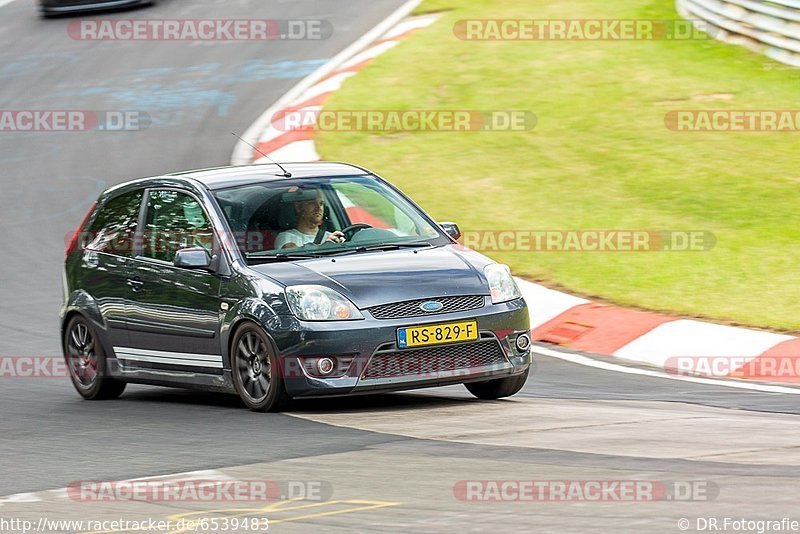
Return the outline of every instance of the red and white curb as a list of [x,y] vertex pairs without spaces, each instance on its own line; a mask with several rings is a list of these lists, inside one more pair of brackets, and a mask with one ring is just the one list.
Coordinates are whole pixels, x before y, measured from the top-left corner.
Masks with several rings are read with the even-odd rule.
[[[256,145],[258,151],[269,155],[273,160],[284,162],[318,161],[320,157],[316,151],[313,136],[317,115],[331,95],[339,89],[345,80],[359,72],[376,57],[396,46],[403,39],[415,31],[433,23],[437,17],[425,16],[404,20],[395,26],[368,47],[346,60],[338,67],[271,114],[271,119],[259,136]],[[290,113],[293,118],[302,117],[302,123],[296,126],[284,120]],[[251,153],[251,162],[261,163],[268,161],[259,155]]]
[[[709,323],[602,304],[547,288],[541,285],[518,279],[518,283],[531,311],[532,332],[534,340],[595,354],[615,357],[702,376],[756,379],[764,381],[800,384],[800,337]],[[313,139],[316,116],[327,100],[349,78],[368,65],[372,60],[415,32],[435,22],[436,16],[406,17],[419,2],[415,0],[406,4],[357,42],[300,83],[263,114],[248,130],[244,139],[274,160],[282,162],[307,162],[320,160]],[[231,164],[261,163],[268,161],[245,143],[238,143]],[[291,111],[305,120],[291,129],[283,120]],[[691,369],[680,365],[689,361]]]
[[532,337],[537,340],[585,352],[616,357],[646,364],[687,375],[740,378],[786,383],[800,383],[800,339],[787,335],[716,324],[597,303],[522,280],[517,281],[531,309]]
[[231,161],[231,165],[242,165],[251,163],[257,159],[249,144],[257,146],[275,160],[287,162],[315,161],[319,159],[312,140],[313,123],[292,131],[285,131],[280,124],[272,124],[289,110],[296,110],[304,108],[320,108],[330,95],[340,87],[344,80],[356,73],[375,57],[396,45],[411,33],[434,22],[437,17],[429,16],[407,18],[422,0],[409,0],[360,38],[292,88],[258,118],[242,136],[244,141],[236,144]]

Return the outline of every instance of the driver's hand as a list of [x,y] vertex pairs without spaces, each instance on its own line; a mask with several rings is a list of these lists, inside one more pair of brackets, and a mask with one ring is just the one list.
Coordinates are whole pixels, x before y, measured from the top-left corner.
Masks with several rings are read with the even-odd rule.
[[342,243],[345,241],[345,237],[343,233],[340,231],[336,231],[334,232],[333,232],[328,236],[327,241],[330,241],[334,243]]

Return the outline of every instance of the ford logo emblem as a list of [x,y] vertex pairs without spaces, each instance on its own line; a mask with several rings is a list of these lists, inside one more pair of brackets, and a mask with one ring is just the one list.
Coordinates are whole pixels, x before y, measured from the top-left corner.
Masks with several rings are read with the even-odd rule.
[[444,306],[441,302],[435,301],[427,301],[420,304],[420,309],[426,312],[433,313],[442,310]]

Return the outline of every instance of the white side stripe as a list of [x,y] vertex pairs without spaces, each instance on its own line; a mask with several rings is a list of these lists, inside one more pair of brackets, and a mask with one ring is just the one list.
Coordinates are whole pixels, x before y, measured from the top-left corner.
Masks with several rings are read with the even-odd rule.
[[161,351],[123,347],[113,347],[118,359],[125,360],[179,365],[196,367],[219,368],[223,367],[221,355],[185,353]]
[[200,354],[177,352],[172,352],[153,350],[125,347],[115,347],[115,352],[121,352],[133,355],[152,356],[169,358],[188,359],[221,361],[221,355],[209,354]]
[[194,367],[213,368],[222,368],[223,366],[221,362],[189,360],[185,360],[169,358],[163,358],[148,356],[132,356],[123,354],[118,356],[119,359],[129,361],[146,362],[168,364]]

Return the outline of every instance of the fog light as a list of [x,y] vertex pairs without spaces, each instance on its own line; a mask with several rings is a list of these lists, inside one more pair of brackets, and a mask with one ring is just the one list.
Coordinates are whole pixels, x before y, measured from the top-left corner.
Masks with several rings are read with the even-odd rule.
[[530,337],[526,334],[520,334],[516,339],[516,346],[519,351],[525,351],[530,346],[531,342]]
[[335,365],[334,361],[330,358],[319,358],[316,363],[318,374],[324,375],[328,375],[332,373],[335,369]]

